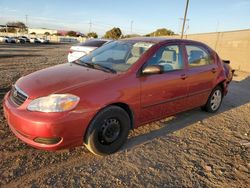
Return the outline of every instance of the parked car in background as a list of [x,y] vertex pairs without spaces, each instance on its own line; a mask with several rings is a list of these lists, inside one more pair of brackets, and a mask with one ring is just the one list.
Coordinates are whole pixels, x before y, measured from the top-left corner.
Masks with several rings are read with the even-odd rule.
[[76,45],[71,47],[68,54],[68,61],[71,62],[76,60],[85,55],[90,53],[90,52],[99,47],[100,47],[108,42],[112,41],[111,40],[103,39],[91,39],[87,41]]
[[9,39],[9,43],[16,43],[17,42],[15,38],[16,37],[8,37]]
[[0,36],[0,40],[1,42],[10,43],[10,38],[7,36]]
[[0,36],[0,40],[1,42],[10,43],[16,43],[16,42],[15,38],[7,36]]
[[19,36],[18,38],[20,41],[20,43],[30,43],[30,39],[28,37],[24,36]]
[[12,37],[14,41],[15,39],[15,43],[20,43],[20,39],[19,41],[18,37]]
[[41,41],[37,38],[30,38],[30,42],[33,43],[41,43]]
[[14,41],[15,39],[15,43],[26,43],[26,39],[25,39],[18,37],[12,37]]
[[188,110],[199,107],[208,112],[213,113],[218,111],[224,97],[228,91],[228,86],[232,78],[232,70],[228,61],[226,67],[216,52],[203,43],[189,40],[158,38],[131,38],[123,40],[110,42],[104,45],[90,53],[71,63],[62,64],[32,73],[19,79],[4,98],[3,103],[4,114],[13,133],[20,139],[34,147],[47,150],[54,150],[73,147],[85,144],[90,151],[97,155],[106,155],[117,151],[126,141],[129,131],[142,125]]
[[38,41],[40,41],[40,43],[48,44],[50,41],[48,39],[42,38],[37,38]]

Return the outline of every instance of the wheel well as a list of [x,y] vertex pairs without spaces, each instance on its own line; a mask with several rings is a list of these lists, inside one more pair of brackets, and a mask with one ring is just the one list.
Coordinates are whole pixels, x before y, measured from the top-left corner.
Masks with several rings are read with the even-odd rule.
[[223,96],[224,96],[224,89],[225,91],[224,84],[225,80],[222,81],[216,85],[221,87]]
[[117,106],[121,108],[126,111],[130,118],[131,126],[131,127],[129,128],[134,129],[134,115],[132,111],[128,105],[124,103],[114,103],[109,105],[116,106]]

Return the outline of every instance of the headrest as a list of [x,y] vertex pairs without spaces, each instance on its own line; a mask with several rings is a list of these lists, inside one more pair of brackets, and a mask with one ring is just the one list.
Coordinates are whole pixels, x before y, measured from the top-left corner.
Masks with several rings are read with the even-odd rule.
[[161,59],[165,61],[176,61],[176,51],[174,50],[166,50],[168,51],[164,51],[162,54],[162,55]]
[[191,51],[190,52],[190,58],[195,59],[200,59],[204,57],[204,53],[202,51],[198,50],[193,50]]
[[132,56],[136,57],[140,57],[142,53],[142,48],[138,47],[133,47],[131,50],[131,52]]

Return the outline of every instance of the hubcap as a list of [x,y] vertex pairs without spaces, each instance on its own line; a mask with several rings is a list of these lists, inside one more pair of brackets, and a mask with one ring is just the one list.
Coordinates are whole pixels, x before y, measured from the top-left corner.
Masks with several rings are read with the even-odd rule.
[[101,144],[106,145],[110,144],[117,140],[120,134],[120,123],[118,119],[114,118],[110,118],[110,119],[105,120],[101,127],[101,128],[99,132],[99,140]]
[[216,110],[219,108],[222,98],[222,95],[220,90],[216,90],[213,94],[211,100],[211,109],[215,111]]

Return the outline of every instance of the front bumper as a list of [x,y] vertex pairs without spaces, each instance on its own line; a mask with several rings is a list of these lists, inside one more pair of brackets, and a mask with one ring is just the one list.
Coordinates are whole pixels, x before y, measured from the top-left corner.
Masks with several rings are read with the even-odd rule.
[[[51,113],[31,112],[26,110],[25,103],[19,107],[16,107],[9,98],[9,93],[7,93],[4,99],[3,104],[4,114],[10,128],[15,135],[20,139],[26,143],[34,147],[39,149],[50,150],[56,150],[66,148],[70,148],[84,144],[83,143],[83,137],[89,123],[94,115],[94,112],[86,112],[82,113],[78,111],[72,111],[60,113]],[[50,139],[61,138],[57,139],[56,143],[50,143],[46,144],[37,142],[38,138],[46,139]]]

